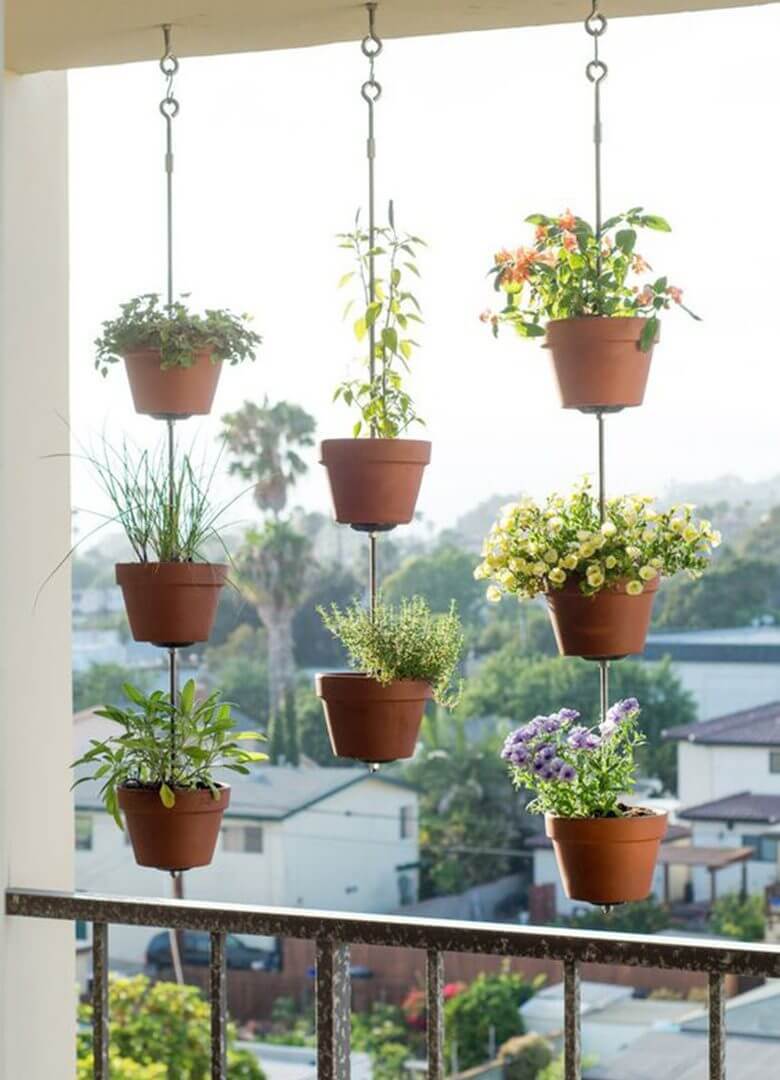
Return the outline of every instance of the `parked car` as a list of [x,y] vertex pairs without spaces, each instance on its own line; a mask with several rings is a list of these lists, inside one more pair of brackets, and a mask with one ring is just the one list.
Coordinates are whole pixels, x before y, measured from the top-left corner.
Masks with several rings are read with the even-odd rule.
[[[281,970],[281,949],[277,938],[260,938],[262,946],[249,945],[236,935],[228,934],[226,938],[226,962],[229,969],[239,970],[272,971]],[[179,936],[183,966],[208,966],[210,959],[210,935],[205,932],[184,931]],[[172,968],[172,957],[169,931],[163,931],[152,937],[147,947],[146,956],[147,969],[155,973]]]

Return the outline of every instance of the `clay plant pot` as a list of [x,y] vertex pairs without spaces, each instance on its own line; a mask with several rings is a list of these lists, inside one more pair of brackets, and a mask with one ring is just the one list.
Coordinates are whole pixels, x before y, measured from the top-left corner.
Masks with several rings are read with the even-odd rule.
[[117,584],[121,587],[133,640],[178,647],[208,640],[214,623],[221,590],[226,582],[228,569],[227,565],[187,562],[165,563],[133,563],[117,564],[115,568]]
[[658,576],[654,580],[644,583],[644,591],[636,597],[626,593],[626,581],[604,589],[591,596],[585,596],[580,592],[578,579],[570,578],[561,589],[551,590],[547,595],[547,602],[559,652],[565,656],[577,656],[592,660],[615,659],[643,653],[650,622],[653,603],[660,580]]
[[316,692],[323,702],[327,726],[334,755],[370,763],[383,763],[411,757],[414,753],[426,703],[432,696],[431,684],[418,680],[400,680],[384,686],[374,679],[360,673],[335,673],[316,675]]
[[179,871],[209,865],[212,860],[224,813],[230,802],[231,788],[226,785],[219,785],[219,799],[215,799],[210,790],[175,790],[175,805],[169,809],[164,806],[157,790],[131,787],[118,788],[118,803],[124,815],[136,862],[142,866],[168,871]]
[[612,411],[641,405],[643,401],[654,347],[642,352],[639,341],[648,320],[642,318],[580,317],[553,321],[548,324],[545,345],[550,351],[563,408],[578,409],[586,411]]
[[660,843],[667,829],[667,813],[648,812],[646,816],[606,818],[563,818],[548,814],[545,819],[545,832],[552,841],[565,892],[570,899],[602,905],[644,900],[649,896]]
[[195,362],[189,367],[174,366],[165,369],[161,368],[161,350],[157,348],[140,349],[125,354],[124,359],[131,391],[136,412],[159,418],[184,418],[195,415],[206,415],[210,413],[222,367],[222,360],[212,361],[213,348],[208,347],[194,351]]
[[336,522],[347,524],[360,531],[386,531],[400,524],[409,523],[413,517],[425,467],[430,462],[431,446],[429,441],[402,439],[353,439],[324,440],[320,448],[320,461],[327,469]]

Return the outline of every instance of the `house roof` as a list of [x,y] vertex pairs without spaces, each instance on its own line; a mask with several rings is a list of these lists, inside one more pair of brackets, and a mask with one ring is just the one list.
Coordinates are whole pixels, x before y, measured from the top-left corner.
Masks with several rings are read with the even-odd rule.
[[[660,1077],[673,1077],[677,1080],[706,1080],[709,1074],[709,1062],[706,1036],[698,1033],[655,1030],[644,1035],[604,1062],[582,1069],[585,1080],[656,1080]],[[770,1038],[753,1038],[736,1036],[726,1039],[726,1070],[729,1080],[763,1080],[780,1074],[780,1041]]]
[[[337,767],[329,768],[262,765],[250,779],[231,780],[231,801],[226,816],[268,821],[282,821],[311,807],[336,794],[369,780],[415,791],[413,786],[395,777],[385,774],[371,774],[363,767]],[[76,810],[102,810],[103,805],[99,795],[99,783],[88,781],[74,790]]]
[[767,824],[780,824],[780,795],[772,794],[756,794],[746,791],[678,811],[680,817],[692,821],[732,821],[753,822]]
[[739,862],[746,862],[754,856],[754,849],[750,847],[703,847],[691,845],[681,846],[675,846],[661,845],[658,861],[660,865],[705,867],[710,870],[720,870]]
[[780,625],[740,627],[729,629],[708,629],[704,630],[657,632],[648,635],[643,657],[648,660],[657,660],[667,656],[679,662],[737,663],[780,663]]
[[770,703],[696,723],[674,727],[663,731],[663,737],[670,740],[695,742],[707,745],[730,745],[780,747],[780,700]]

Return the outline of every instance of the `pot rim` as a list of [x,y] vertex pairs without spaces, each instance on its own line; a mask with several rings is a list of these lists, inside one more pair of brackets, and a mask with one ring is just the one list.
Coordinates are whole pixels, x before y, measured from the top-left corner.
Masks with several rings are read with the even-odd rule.
[[124,580],[157,578],[162,584],[222,584],[226,581],[229,569],[228,564],[203,562],[132,562],[115,564],[115,571],[117,582],[122,585],[120,578]]
[[[359,698],[367,701],[410,700],[432,699],[433,691],[431,684],[425,680],[399,679],[385,685],[381,684],[378,680],[362,672],[328,672],[316,674],[315,679],[316,694],[327,701],[329,697],[328,690],[335,691],[349,688],[349,699]],[[330,695],[332,700],[336,700],[335,696]]]
[[[162,351],[162,346],[147,345],[125,350],[118,354],[125,360],[131,360],[137,358],[143,358],[148,356],[161,357]],[[212,344],[206,344],[192,349],[192,353],[197,357],[205,356],[212,357],[216,347]],[[187,370],[187,367],[180,365],[175,365],[165,370]],[[220,357],[214,357],[214,363],[222,363],[223,359]]]
[[[568,332],[576,327],[583,331],[587,327],[587,338],[592,341],[601,341],[605,340],[638,343],[645,326],[650,321],[646,316],[612,316],[588,315],[561,319],[549,320],[545,326],[545,338],[541,345],[546,348],[550,348],[552,338],[557,342],[569,336]],[[649,355],[653,345],[657,344],[660,338],[660,325],[651,346],[644,355]]]
[[430,462],[432,445],[431,441],[399,438],[336,438],[321,440],[319,448],[319,462],[325,465],[352,461],[414,464],[426,465]]
[[593,817],[581,818],[560,816],[549,813],[545,813],[545,833],[550,839],[563,843],[568,841],[580,843],[628,843],[654,840],[662,838],[668,826],[668,812],[648,807],[639,807],[651,812],[641,817]]
[[[230,803],[231,785],[219,782],[216,786],[220,793],[220,799],[214,799],[211,790],[207,788],[192,789],[176,787],[172,789],[177,799],[172,807],[165,807],[159,797],[159,788],[146,788],[121,785],[117,788],[120,808],[124,810],[143,814],[199,812],[203,813],[224,812]],[[122,805],[125,800],[133,802],[133,807]]]

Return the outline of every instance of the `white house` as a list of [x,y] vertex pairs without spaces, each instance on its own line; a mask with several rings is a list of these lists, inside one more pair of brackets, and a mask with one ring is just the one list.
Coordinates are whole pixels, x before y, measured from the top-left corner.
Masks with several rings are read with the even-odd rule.
[[[184,874],[184,897],[207,901],[384,913],[417,900],[418,832],[418,799],[414,788],[384,773],[371,774],[363,767],[259,766],[251,779],[231,780],[232,791],[213,865]],[[169,875],[136,866],[127,837],[103,809],[96,784],[84,783],[75,790],[76,834],[76,887],[82,891],[104,891],[144,897],[170,897],[172,885]],[[147,943],[155,931],[146,928],[118,927],[111,929],[110,949],[113,962],[142,963]],[[100,718],[79,723],[79,741],[94,737]]]
[[[692,827],[692,845],[705,848],[751,848],[754,854],[747,863],[747,887],[749,892],[760,892],[778,880],[778,859],[780,840],[780,702],[774,702],[698,723],[669,729],[663,735],[678,742],[678,788],[681,807],[677,816]],[[737,864],[719,871],[718,891],[738,891],[742,885],[742,870]],[[702,901],[709,897],[710,883],[705,868],[692,869],[693,900]]]

